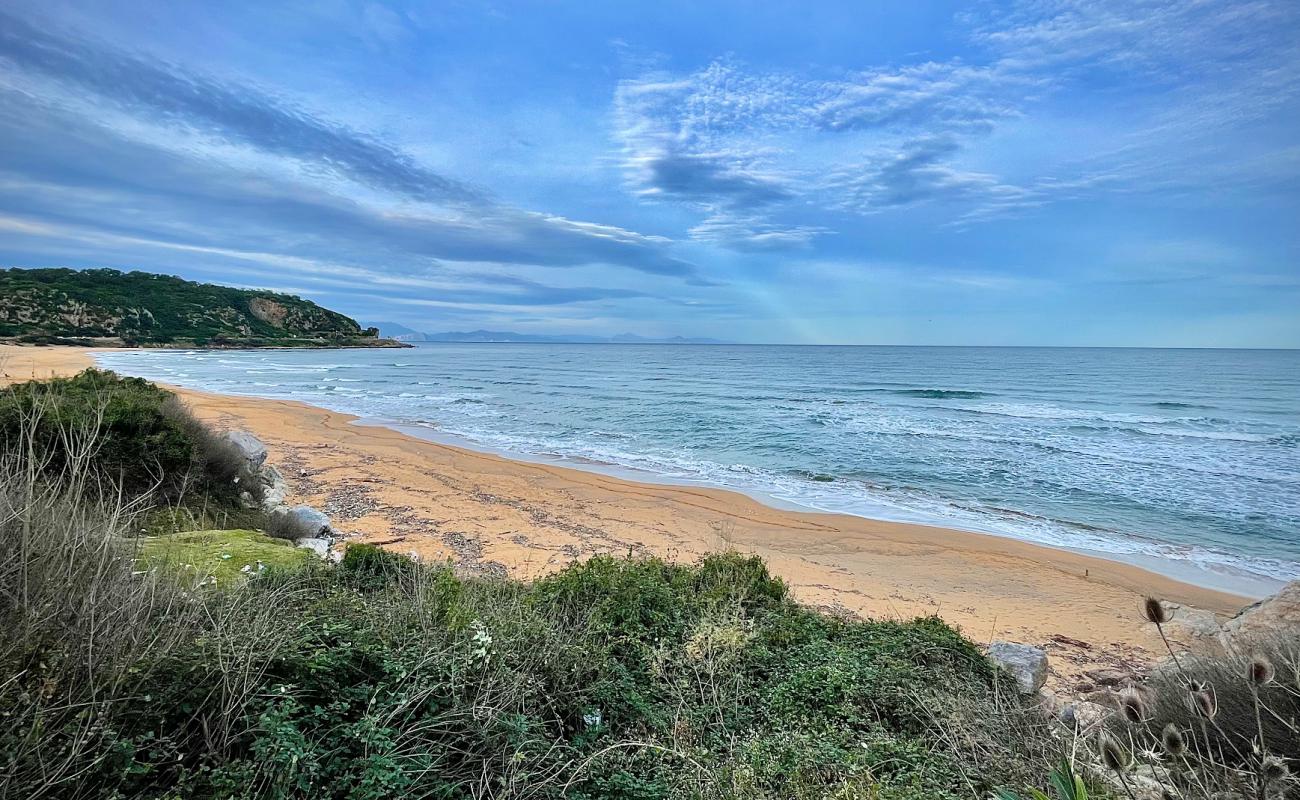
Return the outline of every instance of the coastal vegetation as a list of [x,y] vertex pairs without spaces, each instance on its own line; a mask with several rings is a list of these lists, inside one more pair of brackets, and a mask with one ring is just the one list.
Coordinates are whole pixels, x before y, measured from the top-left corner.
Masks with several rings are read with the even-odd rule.
[[[169,392],[145,382],[93,370],[72,379],[10,386],[0,401],[0,754],[0,796],[31,798],[620,798],[922,800],[1001,797],[1124,798],[1141,789],[1197,800],[1221,797],[1266,800],[1284,797],[1300,689],[1294,653],[1280,646],[1246,660],[1182,660],[1097,725],[1062,725],[967,638],[937,618],[862,621],[799,605],[759,558],[723,552],[688,565],[647,557],[599,556],[530,582],[468,574],[366,545],[351,544],[336,565],[282,541],[229,487],[242,457],[181,409]],[[224,514],[241,522],[213,526]]]
[[0,270],[0,338],[35,344],[226,347],[402,346],[395,342],[379,338],[377,329],[363,329],[355,320],[296,296],[268,291],[254,291],[189,281],[173,276],[108,269],[13,269]]

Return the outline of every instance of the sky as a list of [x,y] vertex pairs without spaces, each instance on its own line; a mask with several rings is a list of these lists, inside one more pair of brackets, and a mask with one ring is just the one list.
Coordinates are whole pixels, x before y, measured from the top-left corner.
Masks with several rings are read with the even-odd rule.
[[1300,347],[1300,4],[1292,0],[1037,0],[983,3],[899,2],[372,2],[329,0],[295,3],[7,0],[0,7],[0,266],[117,267],[299,294],[366,322],[391,321],[424,331],[491,329],[534,333],[710,337],[743,342],[906,344]]

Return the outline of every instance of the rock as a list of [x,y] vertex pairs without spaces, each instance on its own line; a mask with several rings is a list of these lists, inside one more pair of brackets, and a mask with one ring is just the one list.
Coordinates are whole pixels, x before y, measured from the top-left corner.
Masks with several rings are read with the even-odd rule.
[[303,537],[295,540],[295,546],[300,548],[309,549],[322,559],[328,559],[332,542],[328,539],[316,537]]
[[1208,656],[1194,654],[1188,651],[1178,651],[1176,657],[1167,655],[1155,661],[1148,672],[1148,677],[1161,679],[1178,677],[1182,670],[1194,671],[1205,668],[1213,659]]
[[276,533],[282,537],[294,540],[305,538],[325,538],[331,534],[332,530],[329,517],[322,512],[307,505],[301,505],[290,508],[281,506],[272,512],[272,516]]
[[224,439],[232,444],[240,451],[248,466],[249,472],[256,473],[266,461],[268,453],[266,446],[255,436],[250,432],[242,430],[236,430],[224,433]]
[[269,512],[280,506],[284,505],[289,489],[287,482],[281,472],[275,466],[267,465],[260,470],[259,476],[262,486],[262,498],[261,505],[262,509]]
[[1285,641],[1300,641],[1300,579],[1289,583],[1275,594],[1245,609],[1223,625],[1223,639],[1227,646],[1238,650],[1250,647],[1254,642]]
[[1212,611],[1185,606],[1180,606],[1174,610],[1174,616],[1167,627],[1175,637],[1184,637],[1194,640],[1203,640],[1216,641],[1222,630],[1218,617]]
[[[1138,765],[1128,777],[1128,788],[1136,800],[1164,800],[1167,796],[1164,784],[1150,767],[1146,765]],[[1121,784],[1117,789],[1125,789]]]
[[1062,704],[1056,692],[1046,687],[1043,687],[1037,691],[1037,701],[1039,707],[1046,717],[1050,718],[1058,716],[1062,709]]
[[1110,708],[1094,702],[1080,701],[1065,706],[1059,716],[1062,722],[1081,731],[1090,730],[1104,721],[1112,712]]
[[[1171,641],[1200,649],[1207,648],[1212,651],[1218,651],[1222,627],[1219,620],[1213,612],[1189,606],[1166,602],[1164,606],[1171,616],[1170,621],[1164,624],[1165,634]],[[1142,626],[1146,632],[1152,635],[1157,635],[1157,627],[1151,623],[1146,623]]]
[[988,652],[989,659],[1012,675],[1016,680],[1023,695],[1032,695],[1042,688],[1047,676],[1048,658],[1045,650],[1028,645],[1001,641],[995,641],[990,646]]

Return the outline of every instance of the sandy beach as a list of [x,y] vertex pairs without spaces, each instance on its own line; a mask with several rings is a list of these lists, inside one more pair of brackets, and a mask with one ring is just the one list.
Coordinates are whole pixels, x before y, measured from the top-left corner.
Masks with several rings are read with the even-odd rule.
[[[454,560],[462,569],[528,578],[599,553],[644,553],[688,561],[725,548],[762,556],[801,602],[846,613],[904,618],[936,613],[975,640],[1007,639],[1046,646],[1052,654],[1053,685],[1069,687],[1085,667],[1147,662],[1162,653],[1158,637],[1142,624],[1139,608],[1145,594],[1229,616],[1249,602],[1244,598],[1187,584],[1129,565],[1009,539],[935,527],[772,508],[740,493],[703,488],[642,483],[554,465],[525,462],[418,439],[388,428],[355,424],[357,418],[295,402],[224,396],[176,388],[200,418],[220,428],[247,428],[263,440],[293,489],[293,499],[325,510],[346,539],[371,542],[425,559]],[[91,353],[77,348],[21,347],[0,346],[0,368],[5,382],[73,373],[93,364]]]

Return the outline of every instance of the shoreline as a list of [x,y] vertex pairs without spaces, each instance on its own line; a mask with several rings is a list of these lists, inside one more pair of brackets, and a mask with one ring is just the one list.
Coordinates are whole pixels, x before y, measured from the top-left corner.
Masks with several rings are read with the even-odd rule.
[[[1246,601],[1263,599],[1277,592],[1287,581],[1254,573],[1232,574],[1201,566],[1192,561],[1145,553],[1097,550],[1081,546],[1040,541],[995,530],[947,526],[942,520],[925,518],[907,519],[856,513],[846,510],[826,509],[775,495],[763,490],[724,485],[688,478],[676,478],[620,464],[553,454],[511,451],[476,442],[464,437],[414,423],[353,415],[346,412],[334,412],[353,417],[354,425],[384,428],[436,445],[483,454],[521,463],[547,465],[609,477],[613,479],[664,487],[697,488],[738,494],[779,512],[819,514],[860,519],[875,523],[909,525],[953,533],[1011,540],[1029,545],[1137,568],[1174,581],[1240,598]],[[256,395],[230,395],[239,397],[274,400]],[[324,408],[307,403],[302,404],[314,408]],[[169,384],[169,389],[182,390]]]
[[[1143,625],[1139,607],[1145,594],[1229,616],[1251,601],[1247,597],[1186,582],[1129,563],[996,535],[838,514],[777,508],[736,490],[636,480],[572,466],[523,460],[436,441],[296,401],[222,395],[171,386],[202,420],[223,428],[243,427],[262,438],[292,487],[292,502],[307,502],[331,515],[344,538],[378,544],[427,559],[451,559],[467,570],[531,578],[596,554],[645,553],[689,562],[712,550],[733,549],[762,556],[799,601],[835,612],[899,618],[937,614],[976,640],[1007,639],[1049,646],[1057,679],[1073,678],[1085,665],[1146,663],[1162,653],[1158,637]],[[0,364],[14,381],[68,374],[92,365],[93,351],[74,348],[0,347]]]

